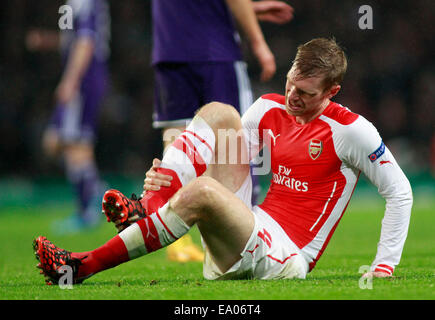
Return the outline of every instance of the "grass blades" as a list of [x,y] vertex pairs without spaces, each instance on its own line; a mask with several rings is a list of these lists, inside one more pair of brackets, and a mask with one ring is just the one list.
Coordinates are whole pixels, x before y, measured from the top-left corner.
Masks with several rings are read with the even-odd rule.
[[[435,296],[434,291],[435,237],[433,226],[434,200],[415,201],[408,237],[400,265],[396,268],[395,279],[374,279],[372,289],[361,289],[359,283],[361,274],[357,272],[362,265],[370,265],[376,253],[376,247],[379,237],[384,205],[382,199],[373,198],[369,201],[354,199],[343,218],[322,258],[306,280],[283,280],[269,281],[247,280],[225,281],[207,281],[202,278],[202,263],[188,263],[182,264],[168,261],[164,249],[96,275],[70,290],[61,288],[55,285],[47,286],[35,266],[37,262],[32,251],[32,239],[39,235],[45,235],[59,247],[74,251],[87,251],[101,245],[116,234],[113,226],[104,222],[96,229],[69,236],[58,236],[51,231],[52,222],[66,216],[73,210],[72,205],[29,206],[4,208],[0,210],[0,300],[180,300],[324,300],[395,300],[400,299],[433,300]],[[200,243],[199,233],[196,227],[190,232],[196,243]]]

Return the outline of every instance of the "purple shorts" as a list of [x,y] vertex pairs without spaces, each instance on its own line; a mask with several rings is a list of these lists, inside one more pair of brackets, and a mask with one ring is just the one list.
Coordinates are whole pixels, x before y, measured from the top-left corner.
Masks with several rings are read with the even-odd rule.
[[160,63],[154,66],[155,78],[154,110],[153,119],[153,128],[161,128],[186,126],[193,117],[197,109],[209,102],[216,101],[233,105],[242,115],[253,102],[252,93],[246,67],[246,63],[242,61],[236,61],[234,62],[206,62],[184,63]]
[[94,85],[87,83],[86,85],[82,85],[81,89],[75,97],[67,104],[57,104],[48,127],[56,130],[61,141],[65,143],[84,142],[93,143],[95,138],[97,118],[101,102],[104,96],[105,88],[105,83],[94,83]]

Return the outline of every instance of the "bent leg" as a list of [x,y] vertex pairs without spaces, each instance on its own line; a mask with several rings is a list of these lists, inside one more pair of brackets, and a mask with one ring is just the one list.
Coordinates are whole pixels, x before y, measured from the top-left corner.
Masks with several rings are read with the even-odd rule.
[[[180,137],[175,140],[180,142],[180,148],[170,147],[162,162],[163,165],[167,156],[166,169],[175,168],[174,174],[180,175],[180,181],[187,181],[173,191],[166,193],[167,199],[163,202],[163,206],[158,205],[156,210],[148,211],[149,215],[126,229],[105,245],[91,252],[87,252],[76,257],[85,257],[81,268],[83,277],[93,274],[127,261],[126,257],[133,259],[166,246],[188,232],[190,226],[197,222],[201,233],[215,261],[221,270],[225,271],[240,259],[240,254],[252,232],[254,224],[254,218],[249,208],[234,194],[248,177],[249,171],[249,165],[242,156],[246,153],[244,138],[240,133],[242,127],[239,114],[233,107],[219,103],[211,103],[202,108],[195,119],[200,119],[200,129],[204,129],[210,140],[214,140],[215,135],[219,136],[221,130],[233,129],[231,134],[224,138],[224,142],[235,136],[239,142],[234,150],[229,144],[220,145],[218,138],[216,143],[203,143],[209,141],[197,134],[200,130],[190,132],[189,135],[200,141],[197,148],[184,138]],[[210,165],[212,156],[210,148],[220,157],[222,150],[228,151],[224,159],[233,159],[235,154],[237,161],[211,164],[209,174],[216,179],[208,177],[200,177],[205,171],[206,164],[197,161],[196,154],[192,151],[198,151],[202,147],[206,151],[200,158],[209,160]],[[190,172],[185,170],[186,164],[180,165],[169,156],[171,151],[175,157],[180,151],[183,158],[189,160]],[[112,247],[118,248],[123,254],[116,253],[119,259],[114,259]],[[167,205],[165,205],[178,189],[180,190]],[[193,129],[197,128],[193,119]],[[150,193],[149,201],[154,196]]]
[[248,155],[247,146],[244,135],[240,115],[234,107],[220,103],[214,102],[204,106],[198,111],[197,115],[206,121],[213,130],[216,139],[214,157],[213,161],[208,167],[204,175],[211,177],[218,181],[229,190],[235,193],[243,183],[249,174],[250,169]]
[[204,174],[177,192],[170,201],[170,207],[190,226],[196,223],[207,246],[218,267],[224,272],[240,259],[240,254],[247,242],[252,232],[254,225],[254,218],[250,208],[251,203],[245,203],[235,195],[248,177],[250,169],[247,151],[247,147],[243,133],[240,115],[232,106],[216,102],[205,105],[197,112],[196,116],[204,120],[212,129],[216,138],[213,161],[208,166]]
[[249,173],[249,163],[247,155],[247,149],[243,133],[240,115],[232,106],[216,102],[212,102],[206,105],[199,110],[185,132],[179,136],[167,150],[157,171],[157,172],[173,176],[171,187],[163,187],[158,191],[147,191],[141,202],[148,212],[154,212],[171,198],[176,191],[194,179],[205,174],[214,178],[220,182],[231,191],[236,192],[245,180]]
[[[194,244],[190,235],[187,234],[182,237],[172,244],[168,246],[167,251],[167,255],[169,260],[180,262],[195,261],[204,261],[204,254],[200,248],[195,244]],[[178,127],[168,127],[163,130],[162,141],[163,139],[163,146],[164,152],[175,140],[185,129],[186,131],[186,126],[180,126]]]
[[200,177],[179,190],[169,202],[155,212],[133,224],[102,246],[92,251],[86,252],[75,252],[71,254],[73,258],[80,259],[80,267],[77,276],[83,279],[102,271],[167,246],[188,232],[191,226],[196,223],[215,262],[219,269],[224,272],[240,259],[240,255],[254,228],[254,216],[250,210],[236,195],[212,178],[208,177]]
[[187,225],[191,226],[196,223],[207,246],[216,264],[222,272],[226,271],[241,258],[240,254],[244,248],[252,233],[255,222],[253,214],[248,206],[233,193],[224,186],[212,178],[208,177],[200,177],[178,191],[169,202],[169,206]]

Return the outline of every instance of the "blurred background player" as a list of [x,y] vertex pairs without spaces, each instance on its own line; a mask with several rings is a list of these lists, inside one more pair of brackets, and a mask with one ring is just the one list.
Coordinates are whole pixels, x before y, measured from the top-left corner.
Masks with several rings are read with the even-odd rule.
[[[221,0],[198,1],[192,0],[171,0],[159,1],[153,0],[152,5],[153,45],[152,54],[152,63],[155,83],[154,102],[153,127],[163,129],[163,141],[165,150],[185,128],[199,107],[212,101],[218,101],[232,105],[242,114],[254,102],[247,70],[247,66],[242,57],[240,39],[235,27],[235,21],[248,41],[251,49],[261,68],[261,81],[269,81],[276,72],[275,58],[265,40],[257,19],[274,23],[281,24],[289,22],[293,16],[293,7],[281,1]],[[186,235],[168,248],[168,259],[182,262],[192,260],[203,261],[203,255],[199,248],[192,243],[190,236]],[[254,176],[253,202],[255,202],[260,188]]]
[[72,0],[65,2],[72,10],[72,28],[63,30],[59,32],[38,29],[30,31],[27,35],[26,42],[27,48],[31,50],[53,50],[60,47],[64,70],[55,92],[56,106],[49,124],[44,133],[42,143],[44,151],[50,156],[62,155],[66,176],[73,187],[77,198],[77,210],[75,214],[65,220],[56,222],[54,226],[56,232],[63,233],[73,232],[96,225],[101,220],[101,215],[96,215],[96,207],[100,205],[100,201],[103,189],[95,159],[94,144],[99,107],[107,88],[108,78],[107,62],[109,54],[110,18],[107,4],[105,0]]

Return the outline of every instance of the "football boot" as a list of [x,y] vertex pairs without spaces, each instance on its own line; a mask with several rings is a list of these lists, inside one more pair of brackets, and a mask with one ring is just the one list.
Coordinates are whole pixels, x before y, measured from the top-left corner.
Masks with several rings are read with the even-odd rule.
[[60,268],[63,266],[70,266],[73,273],[73,284],[80,284],[85,278],[80,279],[77,277],[79,266],[82,264],[81,259],[73,258],[71,256],[71,252],[65,250],[57,247],[45,237],[41,236],[33,240],[33,247],[36,258],[39,262],[37,268],[41,269],[40,273],[44,275],[46,284],[50,285],[59,283],[59,279],[66,273]]
[[117,226],[117,228],[123,230],[134,222],[147,216],[145,208],[142,205],[140,201],[135,194],[132,194],[131,199],[128,198],[119,191],[114,189],[111,189],[106,191],[103,197],[102,204],[102,213],[106,215],[108,222],[114,222]]

